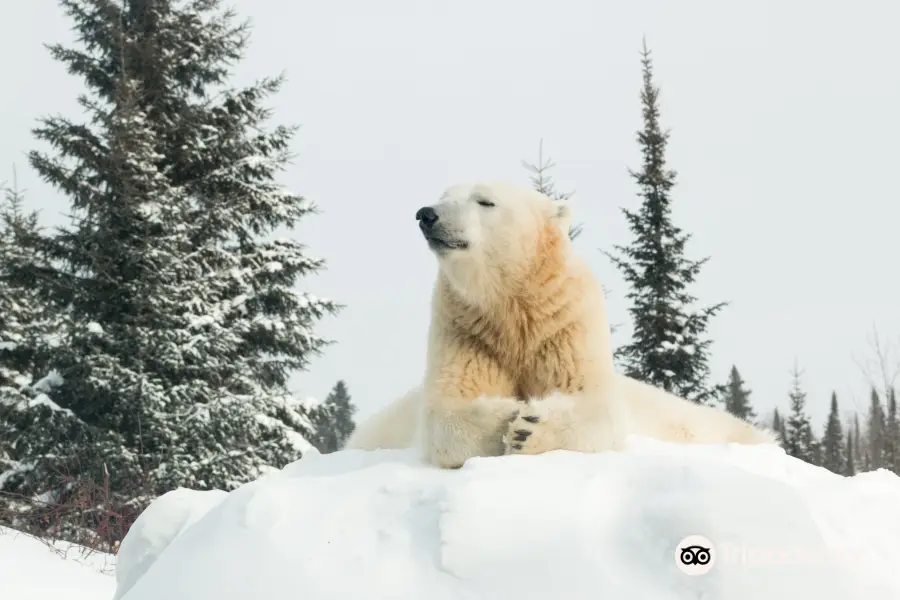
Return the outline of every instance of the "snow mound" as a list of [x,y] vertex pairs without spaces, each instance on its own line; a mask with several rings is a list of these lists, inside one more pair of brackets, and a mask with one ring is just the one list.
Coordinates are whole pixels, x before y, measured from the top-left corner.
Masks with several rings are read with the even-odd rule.
[[[558,451],[542,455],[471,459],[460,471],[439,470],[420,464],[410,451],[349,451],[310,456],[226,495],[185,491],[158,499],[140,518],[119,551],[119,598],[126,600],[297,600],[365,599],[370,600],[497,600],[622,598],[664,600],[759,600],[763,598],[811,597],[820,600],[896,600],[900,595],[900,478],[883,470],[847,479],[788,457],[776,446],[682,446],[635,438],[622,453],[582,454]],[[675,560],[687,536],[702,536],[712,543],[713,560],[705,567],[680,567]]]
[[202,517],[227,496],[225,491],[196,491],[180,488],[159,497],[147,507],[129,530],[127,535],[120,545],[117,555],[117,568],[116,573],[117,583],[116,592],[113,598],[117,600],[142,577],[165,547],[188,527]]
[[113,557],[98,553],[88,554],[85,549],[70,544],[58,543],[51,546],[28,535],[0,526],[0,598],[13,600],[104,600],[110,598],[116,587],[114,578],[103,571],[112,571],[115,561]]

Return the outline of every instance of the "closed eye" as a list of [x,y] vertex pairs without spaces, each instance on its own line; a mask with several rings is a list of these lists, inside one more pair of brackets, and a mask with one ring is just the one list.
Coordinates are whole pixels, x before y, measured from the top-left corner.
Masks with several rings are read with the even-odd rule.
[[479,198],[477,201],[478,204],[485,207],[494,207],[495,203],[483,198]]

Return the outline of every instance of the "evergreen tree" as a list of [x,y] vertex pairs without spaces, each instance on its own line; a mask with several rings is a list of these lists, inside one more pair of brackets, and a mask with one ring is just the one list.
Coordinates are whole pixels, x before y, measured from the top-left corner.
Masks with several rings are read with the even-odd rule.
[[[736,367],[732,366],[730,373],[728,382],[725,387],[724,394],[724,407],[726,411],[739,418],[751,423],[756,419],[756,414],[751,405],[749,398],[751,391],[745,388],[745,383],[742,379]],[[776,411],[775,418],[780,418]]]
[[[572,196],[574,192],[562,192],[557,189],[554,181],[549,171],[556,166],[549,158],[545,160],[543,153],[543,141],[539,142],[538,164],[532,164],[525,161],[522,162],[523,166],[531,173],[530,180],[533,188],[538,191],[557,201],[568,201]],[[571,227],[569,234],[570,239],[575,240],[583,230],[583,225],[579,224]]]
[[[295,241],[270,238],[276,229],[290,229],[316,206],[279,186],[274,179],[287,164],[294,127],[266,127],[271,112],[263,104],[282,84],[282,78],[264,79],[244,89],[227,88],[228,68],[243,56],[248,29],[216,0],[126,0],[119,5],[103,0],[61,0],[79,35],[80,47],[51,46],[51,54],[84,79],[90,94],[79,98],[90,119],[85,125],[57,117],[43,119],[35,135],[56,151],[54,156],[32,151],[29,161],[42,177],[72,199],[73,225],[44,240],[43,247],[54,265],[37,273],[42,294],[70,308],[72,321],[64,348],[55,354],[55,363],[64,381],[50,398],[113,443],[78,447],[69,454],[79,455],[78,476],[96,479],[108,471],[119,505],[139,507],[153,496],[178,486],[229,489],[300,456],[294,424],[280,419],[287,397],[286,380],[329,343],[313,333],[314,322],[339,308],[335,303],[294,291],[300,278],[325,266]],[[30,493],[52,492],[50,481]],[[128,488],[133,481],[145,482],[140,490]]]
[[606,253],[632,288],[627,296],[633,303],[629,309],[633,323],[632,342],[617,349],[616,354],[626,374],[701,404],[714,404],[723,388],[709,384],[708,352],[711,341],[704,338],[709,321],[725,304],[721,303],[699,311],[691,309],[696,299],[687,292],[706,260],[690,261],[684,257],[684,247],[690,237],[672,223],[670,192],[675,183],[675,172],[667,169],[664,156],[669,134],[661,129],[659,121],[659,91],[653,84],[650,54],[645,45],[643,51],[643,88],[641,93],[644,127],[637,137],[643,153],[642,170],[630,173],[639,186],[643,200],[639,211],[622,209],[635,238],[629,247],[614,246],[616,256]]
[[811,426],[810,419],[806,412],[806,394],[802,389],[800,379],[800,373],[795,365],[792,375],[792,385],[790,393],[790,402],[791,410],[786,421],[786,438],[785,451],[789,455],[815,465],[818,452],[818,444]]
[[776,406],[774,410],[772,422],[772,429],[776,434],[780,445],[783,447],[785,446],[787,434],[786,435],[785,423]]
[[854,465],[856,473],[868,471],[867,447],[860,426],[858,414],[854,414],[852,427],[853,433],[854,451],[855,461]]
[[275,419],[274,423],[286,425],[287,430],[286,434],[296,449],[302,453],[314,449],[320,452],[319,433],[323,415],[323,409],[322,404],[310,398],[302,399],[292,396],[281,398],[276,404]]
[[870,404],[867,423],[868,461],[868,470],[875,470],[886,466],[887,431],[884,409],[877,391],[873,387],[870,397]]
[[36,259],[29,245],[32,238],[40,233],[36,213],[25,213],[23,193],[18,189],[14,174],[12,186],[0,185],[0,396],[1,404],[17,403],[25,389],[30,385],[33,373],[39,368],[36,363],[51,331],[46,304],[26,285],[17,284],[12,275],[16,268],[32,263]]
[[844,473],[847,467],[847,459],[845,452],[843,430],[839,414],[837,397],[834,391],[831,398],[831,404],[822,442],[822,466],[836,473],[840,474]]
[[900,475],[900,416],[898,412],[896,396],[896,390],[892,388],[889,392],[888,397],[888,410],[886,419],[885,442],[885,467]]
[[25,212],[23,193],[17,188],[15,174],[12,186],[4,188],[0,203],[0,475],[0,524],[37,535],[56,523],[47,520],[47,501],[32,494],[49,480],[63,481],[67,472],[66,465],[73,446],[82,443],[102,443],[92,437],[85,423],[53,402],[47,395],[59,381],[58,373],[48,371],[49,356],[59,341],[63,315],[38,293],[33,281],[18,279],[18,272],[44,265],[34,246],[41,233],[36,212]]
[[352,403],[345,381],[339,380],[324,401],[313,414],[312,420],[316,433],[316,445],[320,452],[327,453],[339,451],[355,429],[353,417],[357,409]]
[[848,428],[846,440],[846,451],[845,456],[846,458],[843,473],[846,476],[854,476],[856,473],[856,445],[854,439],[852,428]]

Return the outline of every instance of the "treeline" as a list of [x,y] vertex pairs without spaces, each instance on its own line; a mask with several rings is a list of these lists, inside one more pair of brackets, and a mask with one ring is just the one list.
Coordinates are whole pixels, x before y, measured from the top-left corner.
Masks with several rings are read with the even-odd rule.
[[49,150],[28,153],[30,167],[68,200],[69,224],[54,230],[44,230],[12,178],[0,203],[0,524],[108,549],[121,540],[134,518],[154,497],[178,487],[228,490],[295,460],[314,447],[333,452],[353,429],[353,407],[345,384],[339,381],[325,402],[313,405],[298,401],[287,388],[288,379],[332,343],[316,334],[318,320],[341,309],[335,301],[296,291],[305,276],[325,268],[300,242],[273,236],[277,229],[290,230],[317,208],[312,201],[279,185],[276,179],[289,163],[294,126],[272,125],[266,104],[281,85],[281,78],[264,78],[243,89],[229,86],[229,68],[243,56],[249,28],[217,0],[153,1],[62,0],[61,5],[77,30],[77,45],[49,45],[51,55],[85,83],[79,120],[56,116],[40,119],[33,135]]
[[764,418],[758,418],[750,400],[751,394],[736,367],[732,367],[724,398],[724,409],[738,417],[768,428],[775,432],[786,453],[814,465],[825,467],[835,473],[848,476],[867,471],[886,469],[900,475],[900,416],[897,411],[897,390],[889,385],[880,389],[872,385],[867,411],[861,420],[859,414],[854,412],[849,419],[842,416],[837,393],[831,392],[829,413],[821,428],[822,434],[818,435],[807,409],[807,394],[803,389],[800,372],[795,365],[790,389],[787,395],[787,410],[775,408],[771,415]]

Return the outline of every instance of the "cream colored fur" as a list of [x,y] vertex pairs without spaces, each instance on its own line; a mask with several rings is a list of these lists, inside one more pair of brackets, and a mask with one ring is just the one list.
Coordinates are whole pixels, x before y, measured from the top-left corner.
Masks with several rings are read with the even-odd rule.
[[620,374],[617,378],[628,408],[629,433],[679,443],[719,444],[724,443],[755,444],[777,443],[775,436],[769,431],[756,427],[722,410],[690,402],[656,387]]
[[453,186],[433,208],[438,216],[437,237],[467,245],[463,248],[432,247],[440,265],[433,295],[424,383],[360,426],[344,447],[366,449],[420,446],[427,460],[442,467],[459,467],[472,456],[494,456],[506,453],[538,453],[556,449],[596,452],[621,448],[627,433],[640,433],[672,441],[771,441],[762,433],[718,410],[700,407],[613,372],[611,339],[602,290],[586,264],[575,255],[567,234],[571,219],[568,206],[527,188],[495,183]]
[[402,449],[411,447],[414,443],[419,417],[421,403],[423,397],[421,387],[417,386],[398,399],[392,402],[356,427],[344,446],[349,448],[374,449]]

